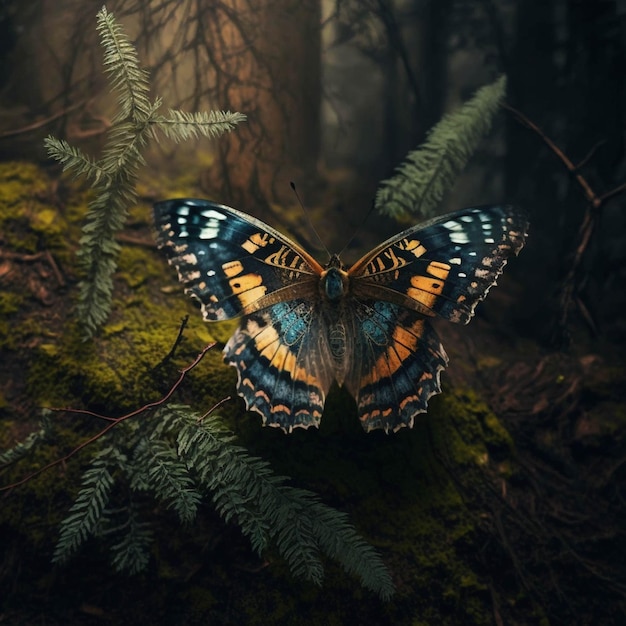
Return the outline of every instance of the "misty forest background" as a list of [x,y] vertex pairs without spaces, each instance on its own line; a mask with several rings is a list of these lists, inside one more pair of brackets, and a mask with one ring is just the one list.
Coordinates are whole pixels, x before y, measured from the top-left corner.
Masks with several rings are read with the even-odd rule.
[[[201,195],[245,211],[291,234],[315,251],[320,247],[288,184],[294,181],[322,241],[334,253],[356,235],[342,257],[348,262],[405,225],[376,214],[367,215],[378,186],[441,118],[504,73],[507,77],[507,99],[490,133],[442,203],[441,213],[473,205],[504,202],[527,208],[532,226],[526,248],[507,269],[502,291],[495,289],[475,325],[459,330],[478,346],[499,350],[498,341],[522,340],[533,348],[486,373],[480,371],[481,352],[471,366],[450,370],[452,383],[479,384],[518,446],[519,462],[532,478],[521,489],[518,503],[532,523],[509,536],[494,522],[497,534],[524,545],[504,546],[519,577],[504,591],[487,562],[477,568],[485,579],[485,614],[466,623],[537,624],[539,605],[543,624],[619,623],[626,605],[625,447],[626,237],[626,3],[622,0],[194,0],[110,0],[105,4],[132,39],[142,64],[149,70],[151,88],[169,107],[188,111],[227,110],[245,113],[247,121],[222,138],[152,146],[141,179],[141,201],[161,200],[162,180],[189,182]],[[42,139],[51,133],[94,155],[101,149],[116,105],[103,71],[95,21],[102,0],[0,0],[0,160],[37,163],[52,177],[60,177],[58,165],[48,160]],[[541,555],[532,553],[532,567],[525,567],[537,512],[543,510],[540,528],[558,528],[554,535],[568,540],[546,559],[565,560],[549,574],[541,570]],[[116,579],[109,577],[107,601],[98,595],[98,607],[83,603],[72,618],[87,623],[115,614]],[[0,569],[0,584],[9,589],[18,557],[6,549]],[[444,623],[418,620],[410,611],[390,617],[385,609],[375,609],[380,623]],[[280,593],[264,623],[301,623],[294,614],[282,615]],[[242,620],[230,597],[220,608],[219,619],[207,609],[215,623]],[[528,613],[503,598],[518,588],[529,594]],[[7,623],[29,623],[33,613],[6,606]],[[31,560],[25,570],[57,591],[43,565],[38,571]],[[13,347],[3,352],[0,373],[8,382]],[[0,419],[13,417],[10,406],[1,405]],[[53,602],[42,594],[37,607]],[[23,597],[15,582],[11,594]]]

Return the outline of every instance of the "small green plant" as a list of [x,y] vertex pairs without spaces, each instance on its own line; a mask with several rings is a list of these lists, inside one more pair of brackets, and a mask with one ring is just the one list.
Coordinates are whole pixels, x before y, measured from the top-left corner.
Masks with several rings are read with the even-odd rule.
[[479,89],[473,98],[457,111],[444,116],[429,132],[425,143],[407,155],[405,162],[397,168],[397,172],[392,178],[382,181],[376,195],[375,205],[378,210],[397,219],[411,215],[426,218],[433,216],[445,192],[451,188],[455,180],[477,148],[480,142],[489,131],[506,91],[506,77],[502,76],[493,83]]
[[218,111],[207,113],[193,113],[171,110],[167,116],[158,115],[161,99],[150,100],[147,72],[140,67],[135,49],[112,15],[103,7],[97,15],[97,28],[104,51],[103,63],[110,80],[112,89],[117,92],[119,109],[113,120],[101,158],[96,161],[65,141],[50,136],[44,141],[48,154],[62,164],[64,169],[85,177],[92,183],[94,198],[89,205],[78,254],[79,260],[84,276],[81,282],[77,312],[86,337],[91,337],[106,320],[110,312],[113,287],[113,277],[120,248],[114,236],[124,225],[128,209],[136,200],[135,188],[139,167],[145,163],[141,152],[151,139],[158,140],[158,131],[176,142],[203,135],[212,139],[232,129],[245,118],[244,114]]
[[[62,523],[60,535],[53,558],[55,562],[65,562],[90,535],[118,535],[118,541],[111,544],[112,560],[115,568],[133,573],[144,569],[149,560],[152,535],[150,524],[142,519],[140,502],[154,499],[173,510],[182,524],[189,524],[195,519],[203,494],[209,493],[216,509],[225,520],[237,523],[259,555],[273,544],[286,561],[294,574],[321,585],[324,571],[320,551],[337,560],[346,571],[359,577],[363,585],[388,600],[394,589],[389,574],[376,552],[358,536],[344,514],[324,505],[313,492],[288,486],[286,477],[275,475],[264,460],[249,455],[245,449],[236,445],[218,417],[213,415],[202,420],[186,406],[165,405],[160,407],[147,419],[126,422],[119,431],[109,435],[83,475],[81,489],[68,515]],[[110,512],[114,482],[123,483],[130,491],[128,502],[121,508],[116,505],[114,515]]]

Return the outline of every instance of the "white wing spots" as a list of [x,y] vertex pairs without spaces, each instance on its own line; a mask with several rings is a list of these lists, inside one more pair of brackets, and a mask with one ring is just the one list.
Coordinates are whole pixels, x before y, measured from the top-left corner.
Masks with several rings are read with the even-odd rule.
[[453,232],[460,231],[464,230],[463,229],[463,227],[458,221],[450,220],[443,224],[443,227]]
[[468,255],[473,257],[477,256],[477,253],[474,251],[472,251],[468,253]]
[[212,209],[200,211],[200,215],[210,220],[223,220],[227,219],[226,215],[217,211]]
[[180,259],[180,265],[184,264],[190,266],[195,266],[198,264],[197,257],[192,253],[186,252],[188,253],[181,254]]
[[460,217],[460,220],[467,223],[470,223],[474,221],[474,218],[470,215],[464,215]]
[[495,242],[495,240],[491,237],[485,238],[485,243],[492,244],[496,243]]
[[[212,209],[208,209],[199,212],[199,215],[206,219],[206,223],[200,228],[197,237],[202,240],[213,239],[217,237],[220,230],[220,222],[227,219],[227,216],[220,212]],[[190,234],[189,230],[190,226],[189,211],[189,206],[182,206],[177,209],[175,220],[178,226],[177,236],[181,238],[188,238]],[[197,224],[192,225],[197,227]]]
[[[450,238],[451,242],[459,244],[465,244],[469,243],[469,239],[466,233],[462,231],[454,231],[450,233]],[[455,225],[461,228],[460,223]]]
[[200,229],[199,236],[200,239],[214,239],[217,237],[220,230],[220,221],[226,219],[226,216],[213,210],[202,211],[203,216],[207,218],[207,222],[205,226]]
[[[179,227],[178,237],[182,238],[190,236],[187,228],[187,218],[179,216],[175,219]],[[175,233],[172,231],[170,231],[170,236],[173,236]]]
[[459,272],[458,275],[458,277],[462,278],[466,278],[467,276],[468,275],[464,272]]
[[215,270],[211,269],[210,269],[206,272],[206,276],[210,278],[211,277],[215,276],[216,274]]
[[461,265],[461,258],[459,257],[455,257],[450,259],[449,258],[449,263],[455,265]]

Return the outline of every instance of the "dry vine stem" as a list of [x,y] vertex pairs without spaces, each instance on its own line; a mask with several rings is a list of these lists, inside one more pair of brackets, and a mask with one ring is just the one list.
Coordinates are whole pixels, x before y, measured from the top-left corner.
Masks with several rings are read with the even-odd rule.
[[556,322],[556,329],[562,334],[566,331],[568,312],[572,299],[576,302],[582,315],[593,330],[595,330],[592,318],[588,310],[580,298],[574,295],[576,288],[576,277],[595,227],[597,214],[608,200],[626,190],[626,182],[599,196],[580,172],[580,168],[588,161],[598,145],[594,146],[590,152],[579,165],[575,165],[568,157],[539,127],[521,112],[504,102],[503,107],[514,115],[519,122],[537,134],[564,165],[580,186],[587,201],[587,207],[581,224],[579,228],[579,241],[576,247],[573,260],[562,285],[558,318]]
[[[190,371],[198,365],[205,355],[216,344],[211,342],[197,356],[191,364],[181,370],[180,376],[165,395],[161,399],[147,404],[125,415],[115,418],[106,416],[82,409],[62,408],[55,408],[49,409],[56,412],[67,412],[94,417],[107,421],[107,425],[95,434],[74,448],[69,453],[42,467],[18,481],[0,488],[0,491],[9,491],[28,482],[35,477],[57,465],[63,464],[81,450],[99,439],[118,424],[124,421],[163,404],[168,401]],[[225,401],[221,400],[207,415]]]

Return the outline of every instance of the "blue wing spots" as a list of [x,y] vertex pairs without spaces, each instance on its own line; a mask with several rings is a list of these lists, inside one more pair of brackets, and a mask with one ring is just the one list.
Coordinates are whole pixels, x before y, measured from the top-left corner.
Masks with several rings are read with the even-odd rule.
[[275,306],[276,312],[276,316],[281,319],[281,323],[283,330],[283,338],[286,344],[290,346],[298,346],[301,342],[309,326],[310,320],[310,314],[305,314],[305,308],[301,305],[295,309],[289,310],[285,302]]
[[[300,325],[298,307],[306,306],[300,303],[293,307],[281,302],[262,314],[249,316],[243,320],[241,328],[235,333],[226,346],[224,352],[226,362],[236,367],[239,375],[238,392],[244,398],[248,409],[256,411],[262,415],[265,424],[282,428],[288,432],[295,427],[319,426],[329,381],[327,376],[319,377],[310,363],[308,367],[301,367],[302,358],[309,347],[302,341],[307,335]],[[286,344],[283,332],[291,333],[290,339],[300,339],[291,345]]]
[[387,345],[392,330],[394,326],[394,305],[382,301],[378,301],[373,304],[373,315],[372,315],[361,320],[361,327],[366,337],[374,344],[380,346]]

